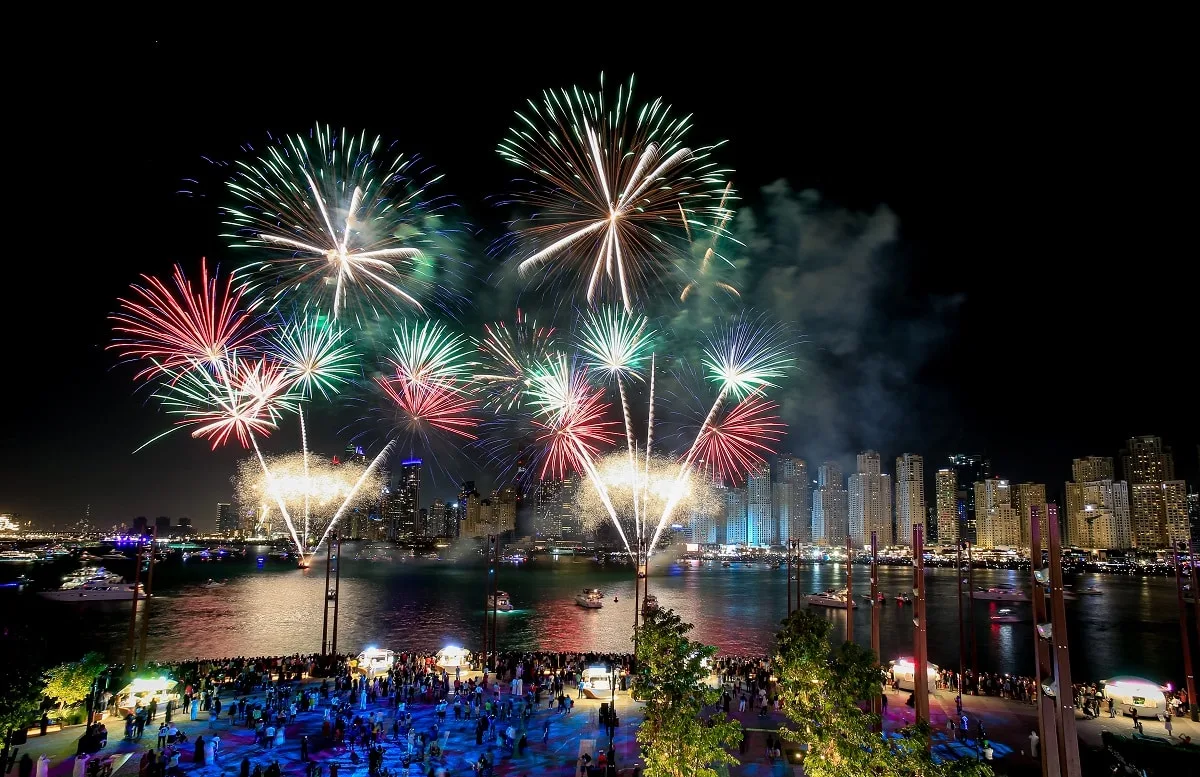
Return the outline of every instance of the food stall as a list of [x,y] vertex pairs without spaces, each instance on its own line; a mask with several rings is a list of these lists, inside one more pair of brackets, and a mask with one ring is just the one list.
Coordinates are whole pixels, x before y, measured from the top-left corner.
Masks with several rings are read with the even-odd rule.
[[[898,689],[915,691],[915,676],[916,668],[911,658],[900,658],[891,662],[891,667]],[[928,688],[931,692],[935,688],[939,669],[934,663],[927,663]]]
[[596,699],[608,699],[612,694],[612,687],[613,675],[606,665],[595,664],[584,669],[581,674],[581,680],[584,684],[583,692],[586,697]]
[[435,656],[437,666],[442,669],[447,671],[460,669],[469,669],[471,655],[469,651],[457,646],[446,646],[437,652]]
[[176,691],[178,684],[177,680],[164,676],[135,678],[117,694],[117,707],[122,717],[133,712],[139,707],[148,707],[152,700],[157,700],[157,707],[160,712],[165,709],[168,701],[174,701],[178,704],[181,697]]
[[385,674],[390,670],[395,659],[395,653],[390,650],[373,647],[368,647],[354,659],[353,666],[357,671],[365,674],[369,677],[373,677],[378,674]]
[[1131,677],[1119,677],[1103,681],[1105,697],[1115,700],[1119,713],[1130,716],[1132,709],[1136,708],[1140,717],[1154,717],[1166,711],[1165,692],[1166,688],[1143,678]]

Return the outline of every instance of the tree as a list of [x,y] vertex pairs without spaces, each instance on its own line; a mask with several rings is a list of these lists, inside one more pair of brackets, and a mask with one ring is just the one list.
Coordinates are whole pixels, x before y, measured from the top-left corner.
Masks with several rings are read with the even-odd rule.
[[687,634],[693,628],[672,611],[659,609],[648,612],[640,629],[636,655],[637,669],[634,699],[645,702],[644,719],[637,735],[647,777],[716,777],[715,765],[739,763],[726,749],[740,744],[742,736],[740,724],[717,711],[705,720],[702,713],[720,700],[720,692],[705,683],[709,673],[703,662],[716,654],[716,649],[688,639]]
[[36,719],[43,698],[40,666],[35,663],[32,653],[22,641],[0,635],[0,765],[7,768],[13,733],[20,730]]
[[95,680],[107,667],[107,662],[99,653],[89,652],[79,662],[67,662],[54,667],[45,674],[44,695],[59,702],[60,709],[76,705],[86,700]]
[[927,724],[910,726],[889,737],[879,733],[880,717],[868,711],[868,700],[879,691],[881,677],[874,652],[848,641],[831,653],[829,639],[832,623],[807,609],[792,612],[777,635],[777,653],[774,660],[783,710],[793,725],[780,730],[781,737],[808,745],[804,771],[812,777],[861,777],[865,775],[924,775],[928,777],[988,777],[994,773],[986,764],[976,760],[935,762],[928,749],[932,734]]

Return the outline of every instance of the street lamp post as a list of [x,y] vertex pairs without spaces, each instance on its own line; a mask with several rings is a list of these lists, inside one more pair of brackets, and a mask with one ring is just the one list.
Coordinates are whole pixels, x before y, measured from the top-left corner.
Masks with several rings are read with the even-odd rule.
[[[1191,642],[1188,623],[1187,608],[1183,592],[1184,580],[1179,553],[1179,547],[1184,543],[1173,543],[1173,556],[1181,638],[1184,662],[1185,682],[1189,700],[1189,716],[1192,721],[1200,720],[1200,711],[1196,702],[1196,689],[1191,648]],[[1193,588],[1192,593],[1194,597],[1200,593]],[[1193,557],[1192,562],[1193,567],[1195,562]]]
[[847,562],[847,600],[846,604],[847,618],[846,635],[845,642],[854,642],[854,622],[853,617],[854,613],[853,582],[853,541],[851,537],[847,536],[846,542]]
[[914,584],[913,588],[915,616],[914,621],[914,638],[915,668],[914,687],[916,719],[928,724],[930,720],[928,678],[928,664],[926,630],[926,613],[924,563],[924,538],[923,525],[918,524],[913,527],[913,536]]
[[792,549],[795,541],[789,539],[785,548],[787,575],[785,585],[787,589],[787,613],[789,617],[793,610],[792,583],[791,584],[792,574]]
[[[875,656],[875,664],[878,669],[880,662],[880,630],[878,592],[878,574],[877,533],[872,530],[871,537],[872,554],[870,582],[871,648]],[[871,700],[871,710],[874,715],[882,715],[882,698],[878,688],[875,687]]]
[[1035,504],[1032,509],[1030,527],[1030,555],[1031,575],[1033,583],[1031,602],[1034,631],[1035,663],[1038,705],[1038,722],[1041,747],[1042,777],[1057,777],[1060,771],[1057,739],[1056,700],[1041,689],[1053,682],[1053,665],[1050,650],[1050,641],[1042,636],[1044,630],[1039,625],[1049,623],[1042,583],[1048,573],[1042,567],[1039,509]]

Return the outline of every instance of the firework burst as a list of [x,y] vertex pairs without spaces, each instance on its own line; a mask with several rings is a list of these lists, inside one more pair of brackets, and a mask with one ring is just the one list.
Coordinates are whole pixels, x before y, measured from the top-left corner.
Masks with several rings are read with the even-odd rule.
[[[716,493],[710,481],[693,472],[683,479],[678,478],[679,462],[671,457],[659,455],[631,464],[626,456],[618,452],[599,457],[594,466],[608,500],[615,510],[627,532],[636,535],[640,530],[637,524],[628,520],[638,512],[661,512],[668,503],[673,502],[675,515],[709,510],[716,505]],[[589,518],[593,527],[597,524],[596,517],[605,515],[605,507],[596,490],[580,489],[581,513]]]
[[428,445],[430,434],[440,431],[448,433],[469,441],[476,439],[475,430],[480,420],[474,416],[475,402],[457,382],[435,383],[417,383],[397,378],[382,377],[375,380],[390,403],[389,408],[397,412],[395,427],[411,437],[420,438]]
[[649,322],[646,316],[629,314],[612,307],[604,306],[598,311],[586,314],[583,320],[578,345],[591,370],[606,378],[617,380],[624,378],[641,379],[640,372],[644,363],[649,357],[653,341],[653,334],[648,330]]
[[227,361],[234,350],[253,351],[256,339],[268,329],[248,310],[240,307],[242,293],[232,288],[232,277],[220,283],[218,271],[209,278],[206,261],[202,259],[198,289],[186,276],[181,266],[174,266],[174,290],[158,278],[142,275],[146,285],[131,284],[131,298],[119,298],[120,311],[109,316],[119,337],[107,347],[117,351],[121,358],[146,360],[149,364],[135,377],[139,379],[187,367],[197,361],[215,372]]
[[618,90],[613,104],[607,103],[602,79],[599,93],[588,93],[577,88],[547,91],[540,102],[529,100],[529,111],[516,113],[518,122],[498,148],[500,155],[528,172],[533,180],[510,199],[537,212],[528,225],[514,230],[523,253],[518,268],[524,276],[546,267],[552,274],[572,272],[585,279],[588,303],[603,295],[617,299],[631,311],[639,290],[664,275],[667,268],[684,257],[688,246],[686,222],[697,215],[720,210],[724,174],[710,158],[712,147],[690,148],[683,143],[690,128],[689,117],[673,117],[661,98],[636,108],[632,104],[633,78]]
[[741,294],[734,285],[721,280],[721,270],[736,270],[734,263],[718,250],[721,239],[728,239],[740,246],[745,245],[732,237],[727,227],[735,212],[726,206],[734,195],[732,184],[727,184],[712,223],[706,221],[691,225],[686,219],[686,214],[681,213],[691,246],[691,258],[697,259],[695,266],[685,266],[686,278],[679,298],[680,302],[685,302],[696,293],[720,291],[740,300]]
[[318,126],[308,139],[297,134],[269,147],[263,156],[252,162],[239,162],[228,188],[239,204],[224,209],[233,246],[265,251],[267,257],[247,268],[248,283],[271,288],[275,304],[286,295],[296,294],[338,319],[354,300],[375,315],[398,306],[424,310],[424,299],[444,293],[437,282],[449,259],[444,253],[447,231],[441,216],[449,201],[431,196],[428,190],[441,176],[430,177],[428,167],[418,159],[395,154],[377,138],[335,132]]
[[704,350],[702,361],[711,380],[720,386],[720,396],[731,395],[740,399],[776,386],[773,380],[783,377],[794,364],[785,329],[780,325],[767,325],[760,321],[742,318],[735,320],[719,329],[709,340]]
[[485,326],[485,337],[476,341],[481,361],[475,380],[482,384],[482,405],[500,411],[512,411],[518,407],[524,390],[537,367],[551,357],[555,348],[554,327],[540,327],[519,309],[512,327],[501,321]]
[[777,405],[773,402],[752,396],[732,407],[703,429],[699,434],[694,457],[698,467],[728,483],[742,482],[750,469],[766,461],[763,454],[775,453],[773,443],[780,441],[786,433],[787,426],[775,413]]
[[427,320],[419,324],[403,320],[398,330],[393,333],[394,343],[386,360],[397,381],[406,386],[429,386],[434,388],[459,390],[458,384],[467,377],[469,368],[466,358],[470,351],[468,340],[440,323]]
[[268,351],[285,368],[296,390],[306,398],[310,398],[317,392],[327,398],[356,375],[356,355],[352,346],[344,340],[346,331],[316,316],[298,320],[283,327],[272,336]]

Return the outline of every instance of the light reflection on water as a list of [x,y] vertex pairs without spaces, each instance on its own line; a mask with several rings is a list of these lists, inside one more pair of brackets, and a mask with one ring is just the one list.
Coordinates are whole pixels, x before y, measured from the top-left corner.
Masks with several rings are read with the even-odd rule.
[[[317,651],[320,647],[325,569],[321,559],[311,571],[223,563],[157,571],[148,642],[151,657],[167,661],[204,656],[266,655]],[[344,553],[338,633],[339,649],[355,652],[368,645],[434,650],[452,642],[475,648],[481,643],[484,596],[484,568],[411,560],[404,562],[357,562]],[[501,615],[496,632],[502,649],[631,651],[634,588],[631,568],[601,568],[588,561],[563,558],[500,568],[499,587],[509,593],[516,611]],[[1080,587],[1096,585],[1105,595],[1083,597],[1067,605],[1074,674],[1081,679],[1130,674],[1161,680],[1178,679],[1182,673],[1175,597],[1171,579],[1084,575],[1073,582]],[[787,605],[784,569],[707,563],[668,567],[650,578],[650,588],[664,608],[672,608],[695,626],[692,637],[733,653],[766,654]],[[1032,623],[992,624],[989,619],[999,603],[976,602],[975,622],[980,669],[1032,674]],[[927,574],[929,655],[935,663],[958,666],[958,642],[953,569],[930,569]],[[912,654],[912,606],[898,606],[890,596],[912,588],[912,567],[880,567],[880,589],[890,595],[881,612],[881,651],[885,659]],[[80,643],[121,655],[128,622],[127,608],[96,606],[77,609]],[[845,585],[845,569],[840,565],[802,567],[799,572],[803,593]],[[862,596],[870,590],[868,568],[855,567],[855,639],[869,645],[870,610]],[[1011,584],[1027,588],[1024,574],[1003,570],[975,570],[976,586]],[[606,597],[602,610],[588,610],[574,605],[574,595],[586,587],[601,587]],[[844,635],[846,612],[819,609],[834,624],[835,639]],[[202,586],[207,577],[228,577],[228,584],[214,589]],[[1004,604],[1029,617],[1028,605]]]

